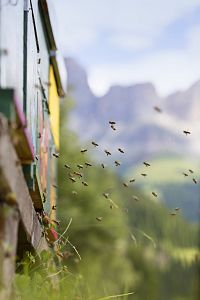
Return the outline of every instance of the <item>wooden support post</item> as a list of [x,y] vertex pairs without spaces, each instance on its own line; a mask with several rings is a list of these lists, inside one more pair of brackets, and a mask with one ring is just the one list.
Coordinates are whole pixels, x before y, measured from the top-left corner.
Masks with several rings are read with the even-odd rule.
[[[18,239],[18,225],[20,224],[20,231],[23,232],[23,239],[22,243],[30,248],[35,249],[38,253],[44,249],[48,250],[48,246],[44,237],[42,237],[42,229],[40,224],[32,202],[19,160],[9,134],[9,128],[7,120],[1,113],[0,115],[0,282],[2,289],[2,295],[0,292],[0,300],[9,299],[9,294],[12,282],[12,278],[15,268],[15,258]],[[18,249],[21,246],[22,251],[27,250],[22,245],[18,245]]]
[[37,248],[39,243],[41,245],[41,227],[34,208],[24,176],[18,157],[13,146],[9,135],[9,131],[6,118],[0,114],[0,199],[5,202],[12,206],[16,206],[18,210],[20,215],[20,219],[22,223],[27,236],[27,241],[31,244],[33,248]]
[[15,263],[16,255],[18,226],[19,222],[19,214],[16,208],[12,207],[5,203],[0,203],[0,300],[8,299],[11,291],[12,283],[12,279],[15,272]]

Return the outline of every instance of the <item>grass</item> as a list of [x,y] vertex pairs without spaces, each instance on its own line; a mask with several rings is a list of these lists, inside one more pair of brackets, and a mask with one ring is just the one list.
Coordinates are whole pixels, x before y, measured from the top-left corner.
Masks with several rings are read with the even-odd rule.
[[128,293],[116,295],[107,296],[102,298],[96,299],[99,300],[103,300],[114,299],[123,297],[131,295],[135,294],[133,293],[135,292],[132,292]]
[[[137,181],[140,185],[152,184],[169,183],[183,184],[188,178],[181,173],[185,172],[192,178],[193,174],[190,174],[189,169],[193,170],[196,177],[200,177],[200,175],[198,172],[199,166],[196,160],[191,160],[184,158],[173,156],[166,156],[164,157],[159,157],[158,159],[154,159],[149,161],[151,165],[150,167],[146,167],[142,164],[128,170],[126,178],[130,178],[135,177]],[[142,178],[141,173],[147,173],[147,178]]]
[[[199,194],[200,190],[199,189],[200,171],[199,162],[196,160],[190,160],[184,157],[170,156],[159,157],[159,158],[148,161],[151,165],[150,167],[145,167],[142,163],[135,168],[136,169],[131,168],[127,174],[127,178],[135,178],[136,182],[132,185],[141,190],[143,194],[151,200],[155,202],[159,202],[165,204],[170,210],[176,207],[180,207],[181,209],[180,213],[187,218],[190,222],[198,222],[199,218],[198,212]],[[144,179],[141,175],[141,173],[146,173],[147,175]],[[151,192],[155,192],[159,197],[154,197]],[[193,179],[194,177],[197,181],[197,184],[194,184]],[[188,176],[184,176],[183,172],[189,175]],[[193,171],[193,173],[190,172],[189,169]]]
[[189,265],[195,261],[195,259],[199,253],[199,250],[197,248],[193,248],[187,247],[189,248],[172,248],[170,252],[171,256],[178,260],[179,260],[184,264],[185,264]]

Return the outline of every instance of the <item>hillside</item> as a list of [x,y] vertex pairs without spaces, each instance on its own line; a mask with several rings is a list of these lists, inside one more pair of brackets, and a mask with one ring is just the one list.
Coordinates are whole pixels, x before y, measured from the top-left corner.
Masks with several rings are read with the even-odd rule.
[[[68,69],[69,86],[70,96],[75,100],[75,106],[70,115],[70,119],[71,129],[77,133],[81,141],[88,146],[92,140],[96,140],[100,144],[101,148],[110,150],[113,155],[113,160],[119,160],[121,164],[120,168],[115,168],[113,161],[105,158],[103,151],[90,152],[94,159],[100,162],[102,160],[116,171],[120,176],[125,176],[131,170],[137,169],[144,160],[151,161],[160,166],[156,171],[158,175],[157,184],[152,186],[157,187],[162,196],[162,201],[170,208],[173,202],[177,203],[176,199],[182,199],[182,209],[183,213],[189,220],[198,221],[199,191],[191,181],[184,185],[182,172],[178,173],[179,180],[174,182],[173,166],[175,162],[174,157],[178,160],[179,167],[184,166],[187,160],[187,165],[186,169],[192,168],[193,165],[197,165],[200,158],[200,128],[199,124],[200,114],[200,82],[195,83],[188,90],[174,93],[165,98],[159,97],[154,86],[150,83],[143,83],[130,86],[115,86],[111,87],[107,94],[101,97],[96,97],[91,91],[87,81],[87,72],[73,59],[69,57],[66,61],[66,65]],[[116,120],[116,131],[108,130],[108,124],[109,120]],[[151,183],[153,172],[144,185],[140,185],[137,187],[147,190]],[[166,174],[166,166],[169,166],[168,179],[165,175],[166,183],[162,178],[162,174]],[[120,147],[125,150],[125,156],[122,156],[116,149]],[[159,106],[162,110],[161,114],[155,111],[153,106]],[[183,130],[191,130],[191,135],[187,136],[183,135]],[[200,174],[197,172],[194,177],[199,180]],[[172,157],[172,159],[168,159],[166,164],[166,157]],[[182,180],[182,186],[177,182]]]
[[[138,165],[129,169],[126,176],[128,178],[136,178],[135,187],[141,190],[148,196],[153,200],[167,205],[169,208],[173,209],[173,207],[179,207],[182,215],[183,215],[189,220],[198,222],[200,214],[199,205],[199,186],[194,184],[193,178],[197,178],[198,181],[200,177],[199,166],[196,161],[188,158],[176,156],[162,156],[151,160],[151,169],[147,171],[143,165]],[[148,175],[148,179],[144,180],[140,174],[146,172]],[[156,199],[151,195],[152,191],[156,191],[158,195]],[[194,172],[195,173],[190,173],[189,168]],[[189,176],[186,176],[182,173],[185,173]]]
[[[197,82],[186,91],[178,92],[163,98],[159,97],[154,86],[150,83],[143,83],[130,86],[115,86],[111,87],[107,94],[101,97],[95,97],[90,89],[87,80],[87,73],[78,63],[71,58],[67,58],[66,63],[68,74],[70,95],[75,101],[76,105],[71,114],[71,121],[72,127],[84,141],[92,138],[97,139],[102,145],[111,146],[119,144],[125,147],[130,154],[127,160],[131,163],[135,163],[142,158],[153,156],[158,153],[163,152],[177,153],[183,155],[190,155],[199,157],[200,149],[200,143],[197,142],[200,135],[200,130],[198,124],[200,117],[200,82]],[[111,132],[108,134],[105,130],[105,126],[111,118],[117,122],[119,131],[115,135]],[[182,132],[185,128],[192,131],[189,141],[185,137]],[[158,114],[152,107],[159,106],[163,110],[163,114]]]
[[[72,132],[68,131],[64,123],[61,131],[63,138],[61,148],[59,164],[59,192],[58,215],[61,222],[61,233],[65,230],[66,223],[72,218],[72,224],[70,228],[69,239],[76,247],[83,260],[78,261],[77,255],[69,244],[68,251],[72,256],[67,256],[66,261],[68,268],[73,272],[79,272],[84,283],[81,285],[81,278],[77,283],[81,296],[86,299],[98,299],[102,297],[103,289],[106,295],[120,294],[126,291],[135,291],[137,294],[126,299],[141,299],[160,300],[160,292],[163,300],[187,299],[191,296],[196,294],[196,265],[194,260],[197,255],[197,248],[198,240],[197,227],[189,224],[178,214],[172,217],[171,213],[174,209],[169,210],[152,200],[150,196],[139,191],[134,184],[127,188],[123,186],[123,179],[118,176],[109,168],[104,169],[91,157],[90,153],[80,153],[81,145],[78,139]],[[84,161],[89,161],[93,167],[84,167],[81,171],[83,178],[76,178],[75,184],[69,180],[68,171],[63,164],[69,164],[72,175],[78,164],[84,165]],[[178,281],[188,274],[190,279],[185,287],[179,287]],[[170,281],[173,276],[174,287],[168,291],[164,290],[165,282]],[[88,185],[83,187],[82,180],[86,181]],[[108,199],[102,194],[108,192]],[[91,153],[98,151],[93,147]],[[99,279],[103,288],[99,288]],[[63,108],[61,113],[65,115]],[[143,288],[145,279],[145,289]]]
[[[126,298],[132,300],[170,300],[197,300],[199,293],[199,284],[198,265],[199,261],[198,242],[198,227],[187,222],[182,216],[180,211],[176,211],[174,205],[170,210],[163,207],[162,203],[151,200],[152,196],[139,190],[134,183],[125,186],[123,178],[119,176],[108,167],[102,168],[91,153],[98,151],[94,146],[90,152],[81,152],[82,144],[75,134],[68,129],[68,114],[65,109],[70,104],[66,100],[61,107],[61,147],[58,160],[59,164],[59,175],[58,186],[54,187],[58,190],[57,217],[56,223],[60,224],[59,231],[61,243],[55,245],[51,252],[44,251],[39,255],[34,256],[29,252],[24,261],[19,264],[17,274],[14,283],[14,292],[13,299],[30,300],[36,299],[43,300],[48,293],[50,299],[76,300],[80,299],[95,300]],[[173,171],[174,181],[178,178],[176,172],[177,166],[171,171],[166,157],[165,167],[169,168],[162,177],[166,182],[167,173]],[[158,170],[160,163],[152,160],[152,170]],[[131,176],[133,171],[140,172],[139,166],[137,170],[129,170]],[[53,257],[56,264],[49,264]],[[152,179],[157,180],[155,173]],[[187,284],[182,283],[187,279]],[[183,167],[187,167],[187,161]],[[121,296],[128,293],[128,296]],[[86,166],[86,162],[91,164]]]

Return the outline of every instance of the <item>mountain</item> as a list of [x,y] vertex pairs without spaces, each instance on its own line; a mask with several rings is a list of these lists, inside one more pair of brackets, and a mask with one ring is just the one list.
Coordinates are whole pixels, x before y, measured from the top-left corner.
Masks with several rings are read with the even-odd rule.
[[[126,86],[115,85],[111,87],[107,93],[102,97],[98,97],[93,94],[88,84],[86,71],[73,59],[69,57],[66,61],[66,65],[68,72],[68,78],[69,94],[74,100],[76,104],[70,115],[70,123],[71,127],[79,136],[82,142],[86,144],[92,155],[96,160],[112,167],[122,176],[136,179],[135,185],[141,189],[147,191],[152,199],[151,190],[156,190],[160,196],[159,200],[165,202],[170,209],[175,205],[180,206],[183,213],[187,218],[193,221],[198,221],[199,217],[198,206],[199,208],[199,196],[198,183],[195,188],[193,179],[200,180],[199,164],[200,152],[200,81],[197,82],[188,89],[184,91],[179,91],[166,97],[160,97],[152,83],[148,82]],[[112,130],[109,125],[109,120],[116,120],[116,131]],[[95,151],[91,144],[92,139],[98,142],[100,146]],[[151,163],[151,168],[147,170],[142,163],[145,160]],[[103,149],[107,149],[112,152],[112,157],[106,157]],[[146,182],[142,177],[141,173],[151,173]],[[113,160],[120,160],[121,166],[116,168]],[[156,106],[160,107],[163,111],[159,114],[154,108]],[[195,173],[191,175],[188,169],[195,167]],[[188,130],[192,133],[187,136],[183,133],[183,130]],[[116,149],[123,148],[125,152],[124,156]],[[186,182],[183,174],[184,172],[189,173]],[[155,168],[156,164],[160,166],[159,170]],[[162,174],[166,175],[163,181]],[[151,182],[152,177],[157,179]],[[178,176],[181,180],[176,180]]]
[[194,84],[187,90],[183,92],[177,92],[173,94],[168,96],[165,100],[165,106],[166,110],[169,114],[174,116],[180,118],[181,120],[188,121],[192,120],[195,121],[199,120],[200,114],[200,81],[199,81]]
[[[72,58],[66,58],[66,65],[68,72],[68,84],[70,92],[70,96],[75,100],[76,104],[71,113],[71,126],[80,136],[83,141],[89,141],[94,138],[104,147],[114,149],[119,146],[123,147],[127,149],[127,157],[128,164],[134,164],[145,158],[149,159],[160,153],[167,154],[172,153],[184,155],[190,155],[199,157],[200,151],[200,142],[199,144],[200,130],[199,122],[200,118],[200,81],[196,83],[187,90],[181,92],[177,92],[165,98],[159,97],[154,86],[149,82],[127,86],[116,85],[111,87],[109,91],[102,97],[98,97],[93,94],[89,87],[85,70]],[[109,120],[115,120],[117,123],[117,132],[110,131],[108,125]],[[163,113],[159,114],[152,108],[157,105],[163,109]],[[184,136],[183,130],[191,130],[192,134],[188,137]]]
[[[74,131],[76,131],[83,140],[88,140],[86,139],[90,137],[87,134],[87,129],[88,125],[87,124],[89,118],[91,123],[95,123],[96,107],[96,103],[97,99],[92,92],[89,87],[87,80],[87,72],[73,59],[71,58],[66,60],[66,64],[68,76],[68,85],[69,95],[75,102],[75,106],[71,113],[70,123]],[[90,131],[91,133],[91,128]]]

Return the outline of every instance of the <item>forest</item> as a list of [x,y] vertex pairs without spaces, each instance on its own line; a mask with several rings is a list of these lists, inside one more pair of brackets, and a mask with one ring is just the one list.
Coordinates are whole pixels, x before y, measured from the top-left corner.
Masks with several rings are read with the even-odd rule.
[[[23,260],[19,262],[15,279],[13,297],[17,299],[45,299],[48,293],[48,299],[93,300],[114,299],[183,300],[199,299],[199,256],[198,252],[199,240],[199,230],[196,223],[192,224],[187,221],[177,212],[173,212],[144,195],[142,191],[134,188],[134,182],[124,185],[124,179],[115,174],[114,171],[93,160],[89,151],[82,151],[83,147],[74,133],[68,129],[68,118],[71,99],[62,102],[61,109],[61,126],[60,133],[61,149],[59,154],[58,183],[56,187],[58,194],[57,206],[51,209],[56,210],[59,239],[60,243],[55,242],[50,252],[44,250],[39,256],[27,252]],[[84,146],[91,151],[96,151],[91,138],[91,142]]]

